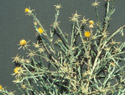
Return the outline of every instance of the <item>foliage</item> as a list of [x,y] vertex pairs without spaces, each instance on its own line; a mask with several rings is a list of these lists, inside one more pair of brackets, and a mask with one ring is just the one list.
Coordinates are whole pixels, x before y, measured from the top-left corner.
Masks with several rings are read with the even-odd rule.
[[[125,42],[117,42],[112,39],[119,33],[120,33],[124,36],[123,32],[125,25],[121,26],[120,28],[113,32],[113,34],[109,35],[108,29],[111,16],[114,13],[115,9],[113,4],[115,0],[105,0],[105,15],[103,23],[99,20],[98,7],[100,2],[95,1],[92,5],[95,9],[97,20],[95,23],[93,20],[85,19],[85,16],[81,21],[80,18],[81,16],[76,12],[70,17],[70,21],[72,21],[72,27],[71,34],[68,35],[63,32],[59,25],[58,17],[60,12],[61,5],[55,5],[56,12],[55,16],[55,20],[52,25],[52,29],[50,30],[50,34],[48,34],[34,13],[34,11],[29,8],[25,9],[26,14],[33,17],[34,27],[36,31],[37,35],[37,43],[33,43],[34,50],[30,49],[27,41],[23,39],[20,42],[20,48],[23,48],[27,54],[28,58],[29,59],[25,59],[25,58],[18,55],[15,57],[13,57],[13,62],[17,65],[12,75],[15,76],[15,80],[13,82],[17,85],[19,90],[22,94],[20,95],[124,95],[125,91],[125,70],[124,72],[125,66],[124,64],[125,60],[124,56],[125,52],[124,50],[125,48]],[[1,87],[0,91],[5,95],[14,95],[14,92],[9,92],[4,88]],[[122,62],[123,66],[120,65]],[[54,38],[57,36],[57,39]]]

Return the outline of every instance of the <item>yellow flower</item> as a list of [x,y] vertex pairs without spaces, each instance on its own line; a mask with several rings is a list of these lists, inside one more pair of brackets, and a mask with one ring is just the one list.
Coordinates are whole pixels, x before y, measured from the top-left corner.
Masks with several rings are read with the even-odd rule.
[[22,39],[21,41],[20,39],[20,45],[22,46],[26,45],[27,41],[26,43],[26,40]]
[[33,14],[31,13],[35,10],[31,10],[30,8],[25,8],[25,13],[28,13],[25,15],[29,15],[29,16]]
[[84,36],[86,37],[90,37],[91,33],[89,31],[85,31]]
[[89,20],[89,24],[92,25],[94,24],[94,21],[93,20]]
[[31,46],[27,44],[31,41],[27,41],[23,39],[21,40],[20,40],[19,44],[17,44],[21,46],[17,49],[19,49],[23,48],[24,50],[27,49],[28,46]]
[[29,8],[25,8],[25,12],[27,13],[31,10]]
[[3,89],[2,85],[0,85],[0,89]]
[[23,73],[23,71],[22,67],[15,67],[14,72],[15,74],[19,75]]
[[43,33],[43,29],[41,28],[42,27],[38,28],[38,30],[41,35]]

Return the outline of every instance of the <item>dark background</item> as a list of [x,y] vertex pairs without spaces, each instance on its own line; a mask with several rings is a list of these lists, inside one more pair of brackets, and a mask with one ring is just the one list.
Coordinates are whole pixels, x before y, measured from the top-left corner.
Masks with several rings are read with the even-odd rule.
[[[60,16],[59,19],[61,21],[60,25],[63,31],[69,34],[71,26],[71,22],[69,22],[69,16],[70,18],[75,11],[76,11],[81,15],[94,20],[95,21],[96,21],[94,8],[90,4],[96,0],[0,0],[0,84],[4,86],[2,87],[7,87],[7,89],[12,91],[16,89],[16,86],[12,83],[13,77],[11,74],[13,73],[14,65],[11,58],[12,57],[16,56],[17,53],[21,54],[25,54],[21,51],[23,50],[18,50],[19,45],[18,47],[17,45],[22,38],[26,39],[27,40],[31,40],[30,44],[36,41],[36,38],[34,32],[35,30],[33,26],[33,22],[32,17],[25,15],[24,10],[27,7],[31,7],[31,9],[35,9],[35,11],[39,20],[40,20],[46,30],[49,31],[51,27],[50,26],[53,22],[54,21],[55,9],[53,5],[60,4],[64,7],[61,10]],[[116,0],[115,6],[116,10],[113,16],[110,23],[111,23],[109,31],[111,33],[115,31],[116,29],[125,24],[125,0]],[[100,17],[101,19],[104,15],[104,0],[97,0],[103,3],[100,3],[99,11]],[[119,35],[115,38],[120,41],[124,41],[125,39],[125,38],[121,37],[121,35]]]

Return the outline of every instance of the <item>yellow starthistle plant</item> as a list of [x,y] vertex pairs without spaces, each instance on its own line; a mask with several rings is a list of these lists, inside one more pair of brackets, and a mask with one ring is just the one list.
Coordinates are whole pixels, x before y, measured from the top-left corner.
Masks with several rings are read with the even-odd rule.
[[[24,59],[25,55],[20,57],[17,53],[17,57],[13,57],[13,62],[17,63],[13,74],[15,78],[13,82],[20,86],[19,88],[22,92],[22,93],[30,95],[30,94],[37,95],[52,95],[50,94],[59,95],[70,95],[68,94],[77,95],[97,95],[106,94],[104,95],[115,94],[124,95],[125,91],[124,90],[124,66],[120,66],[120,62],[124,63],[125,59],[121,56],[125,54],[125,51],[124,53],[125,43],[120,42],[120,43],[112,39],[116,36],[116,34],[124,32],[125,24],[111,34],[108,28],[111,17],[114,11],[114,5],[111,6],[109,0],[105,3],[105,13],[104,17],[103,22],[99,20],[95,21],[91,19],[87,19],[84,17],[80,20],[80,15],[76,12],[70,18],[72,25],[71,31],[69,35],[65,34],[61,28],[59,24],[59,17],[61,5],[54,5],[56,12],[54,21],[50,30],[50,33],[46,33],[46,31],[34,13],[30,8],[25,8],[25,13],[33,17],[33,21],[35,29],[38,35],[38,39],[37,43],[33,43],[32,47],[27,48],[28,44],[27,40],[23,39],[19,41],[20,48],[25,48],[25,51],[28,58]],[[96,17],[98,18],[98,13],[97,9],[100,2],[96,1],[91,5],[95,7]],[[9,92],[4,91],[5,95],[9,95]],[[3,91],[1,84],[0,86],[0,91],[4,92]],[[99,25],[95,25],[97,21]],[[37,89],[37,87],[41,89]],[[115,83],[112,82],[115,81]]]

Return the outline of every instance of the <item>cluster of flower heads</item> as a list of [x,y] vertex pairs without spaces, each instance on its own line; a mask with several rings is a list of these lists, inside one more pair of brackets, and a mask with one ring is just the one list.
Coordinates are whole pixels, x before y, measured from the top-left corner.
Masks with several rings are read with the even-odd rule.
[[[24,39],[22,39],[20,40],[18,45],[20,46],[18,49],[24,48],[23,49],[28,51],[27,56],[28,58],[29,56],[29,59],[25,59],[17,54],[15,57],[12,57],[13,61],[11,62],[16,63],[31,63],[30,57],[31,58],[33,57],[38,54],[34,51],[28,48],[28,46],[31,46],[27,44],[31,41],[27,41]],[[12,81],[15,83],[21,82],[20,81],[20,79],[22,75],[23,75],[25,71],[23,67],[21,66],[16,66],[14,69],[14,73],[11,75],[14,75],[16,79],[17,80]],[[37,24],[39,23],[38,20],[35,20],[34,23],[35,28],[37,33],[37,35],[41,35],[44,31],[44,29]],[[39,54],[40,53],[44,52],[44,50],[41,46],[40,48],[40,43],[36,42],[38,43],[33,43],[33,46],[38,49]],[[33,12],[35,10],[31,10],[30,8],[25,8],[25,13],[30,16],[33,15],[34,15]],[[2,88],[2,86],[0,85],[1,90]]]
[[[74,13],[72,17],[70,17],[70,21],[77,22],[80,17],[80,15],[78,15],[77,10],[75,14]],[[35,11],[30,9],[31,8],[25,8],[25,13],[27,13],[27,15],[33,15],[33,13],[31,12]],[[44,32],[44,29],[40,27],[35,27],[38,33],[41,34]],[[94,28],[94,21],[93,20],[89,20],[89,27],[90,29]],[[88,36],[89,38],[91,34],[90,31],[85,31],[84,36],[88,38]],[[82,20],[81,19],[81,24],[86,24],[88,20],[87,18],[86,20],[84,16]],[[54,5],[56,10],[58,10],[63,7],[59,4],[55,5]],[[60,22],[54,22],[52,26],[55,28],[58,27],[59,23]],[[100,3],[96,1],[91,5],[94,6],[98,6],[99,4]],[[38,24],[38,22],[34,21],[34,25],[37,26]],[[22,46],[26,46],[27,47],[26,45],[23,45],[24,44],[26,44],[25,40],[24,43],[22,40],[23,43],[22,45],[20,44]]]
[[[94,28],[94,21],[93,20],[85,19],[85,17],[83,17],[83,19],[81,21],[81,26],[84,25],[88,25],[89,28],[90,29]],[[74,13],[72,17],[70,17],[70,21],[77,22],[78,22],[79,17],[80,19],[80,14],[79,16],[77,12],[75,14]],[[84,34],[85,37],[89,38],[91,36],[91,32],[89,31],[85,31]],[[88,24],[87,23],[88,21]]]
[[[30,8],[25,8],[25,11],[26,15],[30,15],[28,16],[33,15],[34,17],[33,11],[35,11],[30,9]],[[42,27],[36,27],[37,32],[41,34],[45,31],[43,29]],[[37,26],[38,25],[38,21],[34,21],[34,25]]]

